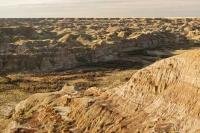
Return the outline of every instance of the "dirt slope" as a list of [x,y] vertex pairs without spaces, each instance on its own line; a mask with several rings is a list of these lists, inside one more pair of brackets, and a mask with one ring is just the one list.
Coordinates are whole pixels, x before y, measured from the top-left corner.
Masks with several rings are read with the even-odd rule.
[[57,92],[41,94],[36,94],[21,102],[17,105],[11,119],[13,120],[8,126],[6,132],[28,132],[59,132],[89,132],[93,133],[98,132],[112,132],[127,133],[140,132],[144,133],[155,132],[187,132],[189,133],[200,132],[200,95],[199,91],[200,83],[200,50],[193,50],[177,56],[162,60],[135,73],[127,83],[116,88],[99,90],[98,88],[90,88],[85,91],[78,91],[72,86],[64,86],[62,90]]

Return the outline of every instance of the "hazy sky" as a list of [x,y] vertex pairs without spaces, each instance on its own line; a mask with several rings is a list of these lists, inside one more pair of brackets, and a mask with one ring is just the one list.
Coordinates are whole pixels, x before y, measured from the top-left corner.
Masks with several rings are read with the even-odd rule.
[[200,17],[200,0],[0,0],[0,17]]

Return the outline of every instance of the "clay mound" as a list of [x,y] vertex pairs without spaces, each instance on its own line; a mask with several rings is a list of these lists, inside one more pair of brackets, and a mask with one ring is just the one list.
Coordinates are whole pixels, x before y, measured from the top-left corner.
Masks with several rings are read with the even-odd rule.
[[[171,56],[171,52],[182,49],[189,49],[199,46],[199,28],[200,18],[161,19],[141,18],[105,19],[107,18],[96,19],[94,18],[74,19],[69,18],[67,19],[59,18],[55,19],[51,18],[45,19],[1,19],[0,24],[0,73],[9,72],[44,72],[61,71],[71,69],[82,66],[94,65],[113,62],[125,62],[125,67],[129,66],[134,67],[130,64],[137,62],[137,58],[141,58],[142,55],[148,61],[143,62],[140,66],[149,64],[158,58],[163,58]],[[146,52],[153,49],[160,51],[167,50],[169,52],[163,56],[153,54],[148,58]],[[113,65],[119,65],[117,63]]]
[[57,41],[60,43],[65,44],[66,43],[75,41],[77,39],[78,35],[72,34],[67,34],[65,35]]
[[36,94],[18,104],[12,117],[12,121],[8,127],[6,132],[11,131],[43,132],[47,131],[54,132],[89,132],[93,133],[98,132],[131,132],[129,133],[138,132],[146,133],[153,132],[200,132],[200,95],[199,91],[200,83],[200,50],[193,50],[177,56],[162,60],[135,73],[127,83],[121,86],[111,89],[100,90],[97,88],[91,88],[85,91],[76,91],[75,87],[64,86],[62,90],[58,92],[42,94]]

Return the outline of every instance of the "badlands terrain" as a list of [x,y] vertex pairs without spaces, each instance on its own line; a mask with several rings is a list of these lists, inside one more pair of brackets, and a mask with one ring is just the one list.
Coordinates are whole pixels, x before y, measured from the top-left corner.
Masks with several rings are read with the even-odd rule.
[[115,18],[70,18],[44,19],[0,19],[0,132],[11,133],[94,133],[171,133],[200,133],[200,64],[200,18],[194,18]]

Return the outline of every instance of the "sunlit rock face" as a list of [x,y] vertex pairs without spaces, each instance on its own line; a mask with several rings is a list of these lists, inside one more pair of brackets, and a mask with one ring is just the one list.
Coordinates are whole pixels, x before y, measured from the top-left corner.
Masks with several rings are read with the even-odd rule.
[[[0,31],[0,72],[13,71],[11,72],[20,71],[28,71],[39,72],[64,70],[85,65],[90,65],[94,63],[105,62],[120,60],[127,60],[127,54],[138,55],[146,54],[146,49],[153,49],[161,47],[168,48],[177,45],[181,46],[181,45],[199,43],[199,36],[198,31],[199,19],[133,19],[129,18],[125,19],[108,19],[63,19],[3,19],[0,23],[1,26]],[[134,62],[134,59],[129,59],[129,61]]]
[[67,132],[69,131],[74,132],[132,132],[198,132],[200,129],[199,120],[200,122],[199,113],[199,93],[200,81],[199,77],[200,65],[200,50],[192,50],[182,54],[159,61],[151,65],[136,72],[128,82],[120,86],[109,89],[90,88],[84,91],[78,91],[75,87],[71,86],[65,85],[61,91],[42,94],[36,94],[21,102],[15,107],[15,111],[12,115],[12,122],[7,126],[7,131],[12,131],[45,132],[54,132],[52,131]]
[[200,54],[199,47],[199,24],[200,20],[197,18],[175,19],[128,18],[64,18],[52,19],[1,19],[0,24],[0,96],[1,100],[0,109],[0,132],[5,129],[5,133],[14,132],[26,132],[30,133],[41,132],[90,132],[94,133],[103,132],[131,132],[147,132],[199,132],[199,86],[200,88],[199,69]]

